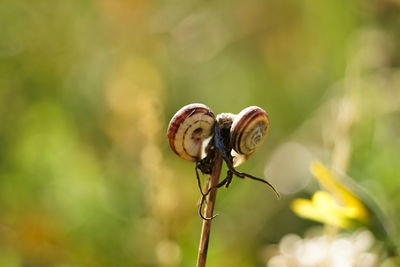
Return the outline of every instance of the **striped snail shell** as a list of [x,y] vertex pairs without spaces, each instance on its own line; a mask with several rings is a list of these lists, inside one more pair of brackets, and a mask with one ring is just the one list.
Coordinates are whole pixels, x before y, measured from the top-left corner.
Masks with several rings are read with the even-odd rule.
[[180,109],[172,118],[169,124],[167,135],[171,149],[181,158],[190,161],[197,161],[201,160],[204,143],[205,140],[213,134],[213,129],[216,119],[210,108],[202,104],[195,103],[187,105]]
[[234,158],[234,166],[238,166],[249,158],[257,149],[261,145],[267,134],[268,129],[269,125],[269,121],[267,113],[259,107],[255,106],[250,106],[241,111],[235,118],[232,124],[230,134],[230,139],[231,145],[233,149],[231,154]]

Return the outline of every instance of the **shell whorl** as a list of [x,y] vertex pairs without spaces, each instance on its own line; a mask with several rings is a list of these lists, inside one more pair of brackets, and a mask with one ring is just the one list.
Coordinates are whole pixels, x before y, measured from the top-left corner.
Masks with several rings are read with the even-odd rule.
[[201,158],[204,140],[211,136],[213,132],[212,131],[216,120],[215,116],[210,109],[206,105],[196,103],[187,105],[180,109],[172,118],[169,124],[167,133],[170,147],[179,157],[189,161],[199,161]]
[[232,148],[239,154],[243,155],[247,158],[253,154],[256,150],[262,143],[267,134],[268,129],[269,125],[269,121],[267,113],[262,109],[258,107],[254,106],[250,106],[241,111],[235,118],[232,125],[231,130],[231,134],[230,138]]

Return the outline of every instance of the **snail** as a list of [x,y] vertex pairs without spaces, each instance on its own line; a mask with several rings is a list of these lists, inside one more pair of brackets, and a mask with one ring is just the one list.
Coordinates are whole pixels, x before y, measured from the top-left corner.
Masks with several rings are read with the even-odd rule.
[[[267,134],[269,125],[269,119],[267,114],[262,108],[255,106],[247,107],[238,114],[222,113],[215,116],[211,109],[205,105],[196,103],[187,105],[180,109],[172,118],[169,124],[167,132],[169,144],[174,153],[185,160],[195,162],[197,167],[195,167],[198,184],[202,197],[199,210],[199,215],[205,220],[209,220],[215,217],[208,218],[204,217],[201,211],[205,198],[212,189],[230,185],[233,175],[242,178],[247,177],[264,183],[271,187],[279,199],[279,194],[271,183],[265,180],[246,173],[239,172],[235,168],[247,160],[258,148],[263,142]],[[203,192],[198,171],[199,170],[204,174],[211,174],[215,161],[215,154],[216,150],[220,154],[228,168],[226,178],[216,185]]]
[[232,124],[230,132],[230,138],[232,149],[233,147],[232,154],[234,158],[234,167],[238,166],[247,160],[258,148],[263,142],[267,134],[269,125],[269,119],[267,113],[262,109],[256,106],[251,106],[242,110],[235,118]]
[[216,120],[216,117],[208,107],[202,104],[189,104],[180,109],[173,117],[170,121],[167,134],[170,147],[180,158],[190,161],[199,161],[201,158],[201,154],[204,140],[212,135],[212,131]]

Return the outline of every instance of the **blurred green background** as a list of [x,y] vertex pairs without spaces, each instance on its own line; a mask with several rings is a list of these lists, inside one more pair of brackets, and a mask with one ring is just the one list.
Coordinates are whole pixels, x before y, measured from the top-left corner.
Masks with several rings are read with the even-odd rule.
[[392,220],[394,241],[400,237],[396,224],[400,217],[400,18],[400,2],[396,0],[355,1],[335,0],[314,1],[274,0],[162,1],[130,0],[46,1],[1,0],[0,5],[0,266],[195,266],[201,225],[197,210],[200,194],[195,180],[194,164],[180,159],[169,148],[165,131],[173,114],[184,105],[195,102],[207,104],[215,113],[237,112],[250,105],[260,106],[268,112],[271,123],[269,134],[261,148],[239,170],[269,179],[283,195],[279,201],[269,189],[251,180],[235,179],[230,187],[218,190],[216,210],[220,215],[213,222],[207,266],[267,266],[269,246],[277,243],[288,233],[304,234],[307,229],[318,224],[298,218],[289,208],[290,201],[299,196],[308,196],[318,188],[309,171],[309,164],[314,158],[350,176],[367,189]]

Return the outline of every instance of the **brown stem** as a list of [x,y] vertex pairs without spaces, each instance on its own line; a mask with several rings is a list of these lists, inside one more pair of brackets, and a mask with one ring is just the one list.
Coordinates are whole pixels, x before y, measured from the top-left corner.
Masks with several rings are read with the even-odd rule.
[[[198,254],[197,263],[196,267],[205,267],[206,260],[210,235],[210,232],[212,220],[203,220],[199,247]],[[222,163],[222,159],[220,155],[216,151],[216,157],[215,162],[210,179],[209,185],[208,189],[218,184],[221,171]],[[205,214],[205,218],[211,218],[213,215],[213,211],[215,203],[217,188],[211,190],[206,199]]]

